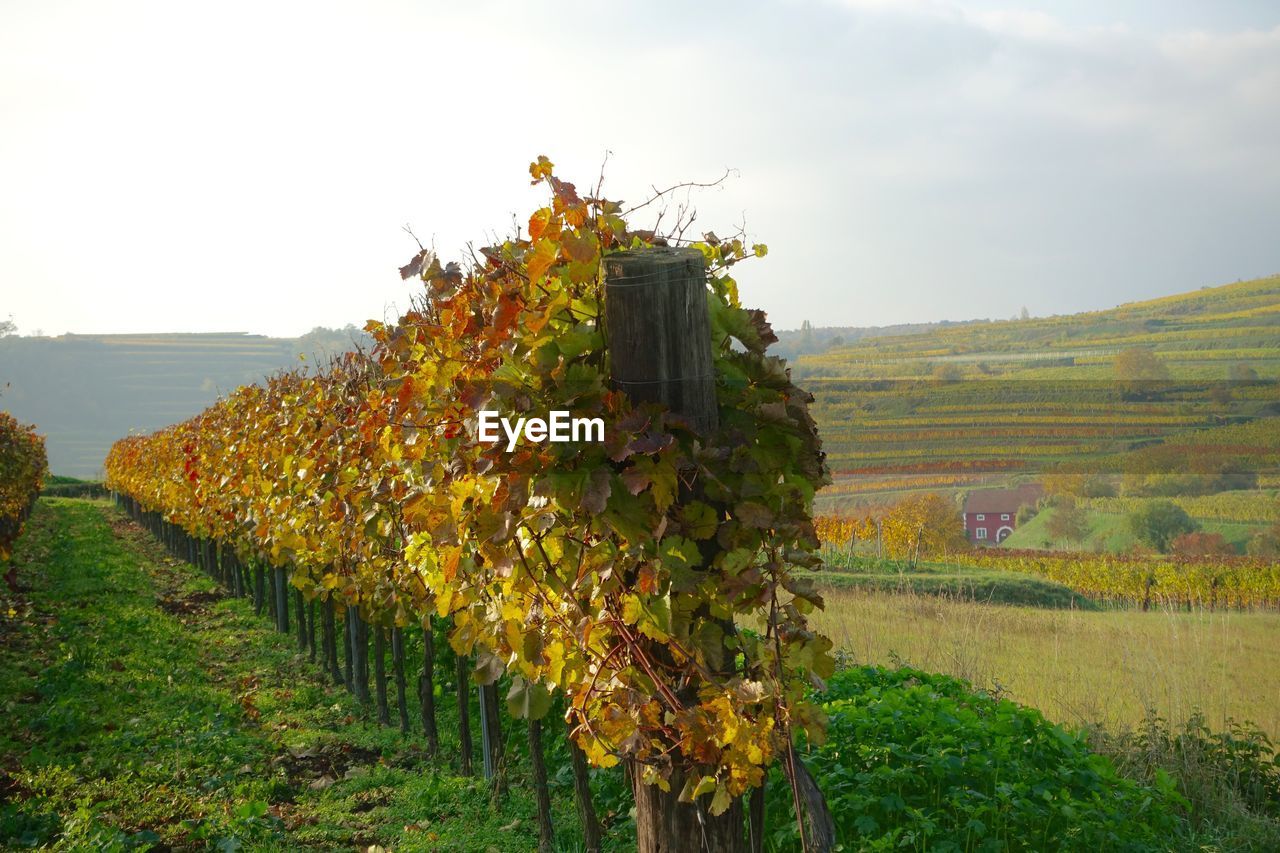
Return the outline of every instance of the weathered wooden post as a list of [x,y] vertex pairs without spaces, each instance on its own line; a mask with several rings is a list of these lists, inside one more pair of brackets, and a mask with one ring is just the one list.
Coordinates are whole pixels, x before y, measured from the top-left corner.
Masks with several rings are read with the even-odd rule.
[[419,677],[418,688],[423,732],[427,740],[429,757],[435,758],[438,754],[439,747],[434,688],[435,659],[434,648],[434,627],[432,619],[428,614],[423,621],[423,668]]
[[470,674],[469,659],[462,655],[455,655],[455,677],[458,708],[460,774],[464,776],[472,776],[472,756],[473,748],[470,724]]
[[528,719],[529,752],[535,792],[539,830],[539,853],[552,853],[554,846],[554,830],[552,821],[550,801],[542,740],[542,721],[538,719]]
[[606,262],[605,310],[611,381],[634,402],[656,402],[689,419],[700,432],[709,432],[719,426],[707,300],[704,256],[697,249],[655,248],[609,255]]
[[[686,418],[697,431],[706,434],[719,426],[704,258],[699,250],[679,248],[654,248],[611,255],[606,258],[605,315],[611,381],[634,402],[658,402]],[[677,758],[668,791],[641,782],[639,768],[630,767],[636,807],[637,850],[641,853],[674,853],[679,850],[727,853],[744,849],[742,801],[737,800],[720,816],[711,815],[704,802],[684,803],[678,799],[691,766],[682,766]]]
[[496,681],[489,684],[479,686],[479,696],[483,768],[484,777],[492,783],[494,795],[503,793],[505,789],[504,769],[502,765],[503,750],[499,712],[499,700]]
[[409,733],[409,721],[407,704],[405,663],[402,628],[393,624],[391,628],[391,637],[392,657],[397,699],[397,707],[401,732],[406,737]]

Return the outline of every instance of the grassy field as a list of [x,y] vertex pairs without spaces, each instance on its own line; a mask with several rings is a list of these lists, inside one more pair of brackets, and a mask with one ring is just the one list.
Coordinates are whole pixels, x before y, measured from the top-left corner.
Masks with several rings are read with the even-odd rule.
[[[1078,543],[1056,543],[1045,529],[1051,513],[1042,512],[1025,524],[1019,527],[1001,543],[1002,547],[1013,549],[1027,549],[1050,548],[1066,544],[1073,550],[1100,551],[1120,553],[1140,544],[1128,527],[1126,514],[1087,511],[1088,534]],[[1208,533],[1218,533],[1240,553],[1244,553],[1246,544],[1257,533],[1268,528],[1270,524],[1209,519],[1196,519],[1201,531]]]
[[862,664],[903,662],[927,670],[949,673],[1007,693],[1013,700],[1039,708],[1051,719],[1074,725],[1100,724],[1113,729],[1137,724],[1150,711],[1179,722],[1201,708],[1210,724],[1220,728],[1228,718],[1252,721],[1280,740],[1280,614],[1265,612],[1180,612],[1096,611],[987,604],[941,596],[831,588],[824,592],[827,608],[815,620],[843,651]]
[[[170,558],[144,532],[105,502],[42,498],[14,557],[24,590],[0,599],[0,699],[8,724],[0,730],[0,847],[70,850],[528,850],[536,848],[536,820],[520,726],[503,717],[509,791],[495,799],[485,782],[459,775],[453,685],[438,680],[442,753],[433,760],[417,735],[374,723],[371,713],[325,677],[243,600],[225,597],[193,567]],[[1172,831],[1158,848],[1143,842],[1133,849],[1266,850],[1280,840],[1280,800],[1247,799],[1234,764],[1213,756],[1213,738],[1195,741],[1199,765],[1170,752],[1171,738],[1139,742],[1087,739],[1042,722],[1035,712],[912,669],[848,670],[837,675],[824,706],[834,723],[828,747],[806,751],[850,850],[915,837],[969,845],[1041,831],[1047,849],[1069,850],[1080,833],[1135,839]],[[1053,585],[1003,572],[1001,594],[1067,609],[958,603],[939,595],[828,590],[828,614],[818,620],[858,661],[910,661],[1003,690],[1068,722],[1135,720],[1145,700],[1176,719],[1196,703],[1215,715],[1248,716],[1277,731],[1277,617],[1079,612]],[[547,727],[557,851],[582,849],[561,733]],[[593,773],[594,798],[608,831],[606,850],[634,847],[625,780],[615,768]],[[776,777],[766,793],[767,850],[795,849],[787,785]],[[917,582],[949,570],[920,567]],[[969,584],[983,572],[950,572]],[[863,783],[849,785],[850,773],[866,773]]]
[[[418,739],[375,724],[346,692],[327,683],[287,637],[271,633],[245,601],[221,597],[207,578],[165,556],[159,546],[105,503],[42,499],[16,554],[22,583],[32,588],[0,611],[0,694],[6,722],[0,729],[0,838],[24,848],[50,843],[67,850],[145,850],[159,843],[182,849],[353,849],[379,845],[398,850],[475,849],[526,851],[537,844],[535,805],[521,765],[511,767],[513,785],[493,809],[485,783],[457,775],[452,702],[441,700],[442,761],[428,761]],[[579,835],[572,798],[560,784],[553,805],[561,849],[573,849]]]

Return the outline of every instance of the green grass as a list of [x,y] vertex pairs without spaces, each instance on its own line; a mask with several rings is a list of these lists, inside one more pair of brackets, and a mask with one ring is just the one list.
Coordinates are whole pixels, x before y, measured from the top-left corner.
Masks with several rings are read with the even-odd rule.
[[[1063,543],[1052,540],[1045,528],[1052,511],[1044,511],[1017,528],[1001,543],[1002,547],[1013,549],[1053,549],[1061,547],[1077,550],[1121,553],[1141,544],[1128,528],[1126,515],[1086,510],[1088,535],[1079,543]],[[1252,537],[1270,525],[1262,523],[1239,522],[1204,519],[1195,519],[1204,533],[1219,533],[1240,553],[1244,553],[1245,546]]]
[[883,593],[861,589],[825,589],[826,608],[812,620],[854,662],[870,664],[906,664],[963,678],[982,688],[998,690],[1020,703],[1041,709],[1051,720],[1072,725],[1097,725],[1114,732],[1138,724],[1151,712],[1179,725],[1200,710],[1214,730],[1226,728],[1229,720],[1254,722],[1274,739],[1280,739],[1280,615],[1275,612],[1091,610],[995,605],[936,595],[917,595],[910,592]]
[[[23,591],[0,598],[0,699],[7,724],[0,730],[0,847],[66,850],[191,849],[531,850],[536,846],[535,812],[520,724],[503,719],[510,791],[495,801],[485,783],[458,775],[454,690],[445,678],[438,685],[443,757],[427,759],[420,738],[378,725],[345,691],[330,684],[285,635],[275,634],[246,601],[223,597],[206,577],[167,556],[144,532],[103,501],[42,498],[15,555]],[[1035,607],[1000,606],[905,590],[891,595],[860,588],[827,589],[828,608],[815,621],[838,641],[846,660],[895,662],[905,659],[970,679],[1070,725],[1100,723],[1120,729],[1152,707],[1179,721],[1201,707],[1215,724],[1229,716],[1254,719],[1268,732],[1280,730],[1276,614],[1147,614],[1056,609],[1048,583],[1028,599]],[[1039,722],[1038,716],[919,672],[837,675],[832,686],[858,684],[858,690],[825,700],[836,724],[826,752],[810,756],[845,838],[860,847],[870,839],[921,840],[1012,838],[1057,819],[1062,843],[1099,828],[1135,839],[1162,830],[1130,783],[1117,780],[1078,738]],[[581,850],[561,727],[547,726],[557,850]],[[634,847],[625,780],[617,768],[593,774],[596,806],[611,827],[607,849]],[[1180,823],[1176,849],[1264,850],[1217,822],[1204,834]],[[790,849],[789,789],[776,778],[766,794],[771,849]],[[1159,788],[1152,774],[1177,760],[1124,745],[1122,755],[1138,784]],[[924,564],[912,582],[975,583],[984,573]],[[1247,812],[1239,823],[1280,838],[1276,823]],[[868,579],[900,574],[886,563],[861,566]],[[859,698],[868,677],[879,691]],[[452,671],[445,651],[437,674]]]
[[[226,849],[291,850],[303,845],[336,850],[376,844],[399,850],[458,849],[528,850],[536,836],[536,810],[513,737],[510,792],[493,807],[484,782],[458,776],[449,762],[429,763],[418,740],[377,724],[342,690],[327,684],[288,638],[272,633],[245,601],[219,597],[208,578],[164,556],[157,545],[105,503],[42,499],[15,556],[26,592],[0,608],[0,695],[7,723],[0,730],[0,844],[73,850],[220,845]],[[573,850],[578,834],[568,779],[552,789],[559,847]],[[457,758],[453,703],[452,691],[441,696],[442,755]]]

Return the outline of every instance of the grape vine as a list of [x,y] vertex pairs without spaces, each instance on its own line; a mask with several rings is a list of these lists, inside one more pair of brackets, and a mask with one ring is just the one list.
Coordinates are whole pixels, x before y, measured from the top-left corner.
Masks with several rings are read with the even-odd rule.
[[[806,393],[792,384],[783,362],[765,353],[774,336],[762,312],[742,308],[731,268],[766,248],[712,235],[692,243],[706,259],[720,426],[707,435],[655,404],[636,405],[610,383],[604,311],[604,261],[611,253],[667,243],[653,232],[630,229],[621,203],[580,194],[542,156],[530,166],[531,178],[548,190],[548,203],[530,215],[526,232],[481,250],[465,264],[446,263],[424,248],[400,272],[424,285],[410,310],[393,323],[369,323],[376,344],[369,354],[348,354],[317,373],[280,373],[262,385],[240,388],[188,422],[116,443],[107,460],[108,485],[199,539],[284,572],[305,597],[335,608],[355,607],[372,625],[419,626],[435,615],[453,620],[449,642],[459,654],[473,655],[478,682],[510,674],[509,709],[533,720],[548,713],[555,693],[564,693],[572,736],[597,767],[630,761],[643,781],[667,789],[676,778],[683,801],[698,801],[716,815],[756,785],[789,746],[793,726],[820,738],[822,713],[804,698],[809,687],[832,672],[831,642],[810,629],[805,616],[822,601],[791,569],[816,565],[819,545],[810,512],[815,489],[829,481]],[[606,420],[603,444],[524,444],[513,450],[478,439],[475,416],[483,408],[518,415],[562,410]]]

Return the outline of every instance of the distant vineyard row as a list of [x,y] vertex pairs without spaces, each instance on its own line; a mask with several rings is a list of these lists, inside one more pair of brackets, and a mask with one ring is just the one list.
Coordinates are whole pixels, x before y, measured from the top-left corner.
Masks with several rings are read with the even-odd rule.
[[944,528],[949,521],[945,502],[925,496],[904,501],[878,517],[820,516],[814,521],[820,538],[830,548],[849,549],[859,542],[878,542],[886,557],[907,558],[931,553],[956,565],[1029,574],[1059,583],[1096,600],[1139,606],[1192,607],[1280,608],[1280,564],[1264,558],[1230,557],[1188,557],[1006,550],[998,548],[965,548]]
[[[39,494],[47,469],[44,439],[35,433],[34,427],[21,424],[6,412],[0,412],[0,560],[8,561],[13,543],[21,532],[24,523]],[[11,589],[15,580],[11,569],[6,578]]]

